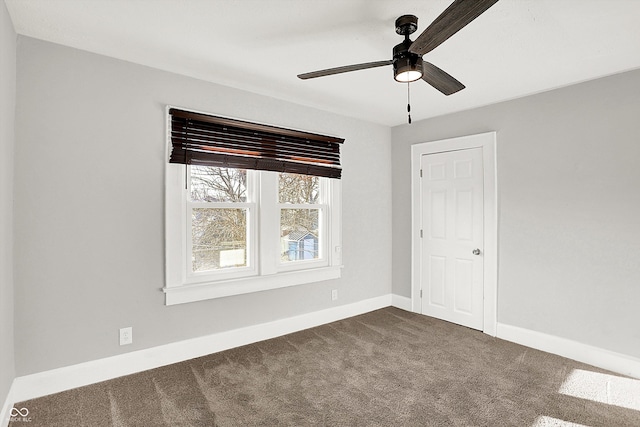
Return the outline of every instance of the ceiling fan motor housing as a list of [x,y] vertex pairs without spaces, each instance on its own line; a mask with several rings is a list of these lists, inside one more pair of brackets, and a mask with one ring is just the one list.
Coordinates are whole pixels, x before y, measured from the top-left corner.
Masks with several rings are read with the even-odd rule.
[[423,62],[421,56],[417,54],[408,51],[412,43],[413,42],[406,37],[404,41],[393,48],[393,62],[394,80],[401,82],[409,82],[417,80],[421,78],[423,74]]

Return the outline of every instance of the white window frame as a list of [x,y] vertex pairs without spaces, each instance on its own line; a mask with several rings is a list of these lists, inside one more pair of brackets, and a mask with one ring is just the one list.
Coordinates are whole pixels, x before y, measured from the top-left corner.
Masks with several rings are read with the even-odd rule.
[[249,187],[258,193],[249,196],[248,203],[233,203],[234,206],[251,208],[249,227],[249,266],[222,271],[190,273],[190,205],[201,205],[189,201],[190,195],[186,180],[190,172],[185,165],[166,163],[165,224],[166,283],[164,289],[166,305],[171,305],[256,292],[340,278],[342,265],[341,216],[341,182],[337,179],[321,178],[322,204],[302,205],[285,205],[290,207],[321,208],[321,259],[286,262],[280,261],[280,205],[277,200],[278,172],[248,171],[256,179],[248,178]]
[[329,228],[329,203],[331,196],[331,191],[330,186],[332,180],[327,178],[320,178],[319,183],[320,199],[320,203],[310,204],[277,203],[276,212],[278,216],[278,230],[280,226],[280,215],[282,209],[308,209],[319,210],[319,234],[318,238],[319,242],[319,258],[311,260],[301,260],[284,262],[278,257],[278,271],[289,271],[307,268],[321,267],[325,267],[329,265],[327,252],[329,237],[327,232]]
[[[247,181],[246,202],[206,202],[192,201],[190,182],[185,186],[185,192],[181,196],[184,202],[186,224],[184,230],[185,247],[184,262],[185,275],[184,284],[191,284],[253,276],[258,274],[257,257],[257,241],[258,236],[257,232],[258,218],[257,208],[258,192],[257,177],[254,171],[247,171]],[[213,271],[194,272],[191,265],[192,253],[192,211],[196,208],[235,208],[247,210],[247,246],[246,250],[247,266],[222,269]],[[190,175],[190,165],[186,171]]]

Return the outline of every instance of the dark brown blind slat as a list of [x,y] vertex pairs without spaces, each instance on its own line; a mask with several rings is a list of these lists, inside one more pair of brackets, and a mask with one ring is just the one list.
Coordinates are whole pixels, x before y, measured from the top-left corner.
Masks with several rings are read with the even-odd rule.
[[264,151],[277,152],[293,155],[305,155],[321,159],[334,160],[339,162],[339,147],[335,144],[325,147],[325,151],[319,151],[316,146],[310,146],[305,143],[292,143],[288,141],[263,139],[259,140],[255,138],[248,139],[240,137],[231,137],[227,134],[222,133],[210,134],[204,134],[192,131],[178,132],[173,131],[172,134],[172,143],[177,144],[185,143],[195,148],[201,146],[219,147],[223,152],[224,149],[255,150],[255,147],[258,143]]
[[190,112],[171,108],[169,112],[171,119],[171,140],[172,148],[169,162],[176,163],[263,170],[296,173],[334,178],[341,178],[340,155],[340,145],[344,140],[339,138],[310,133]]

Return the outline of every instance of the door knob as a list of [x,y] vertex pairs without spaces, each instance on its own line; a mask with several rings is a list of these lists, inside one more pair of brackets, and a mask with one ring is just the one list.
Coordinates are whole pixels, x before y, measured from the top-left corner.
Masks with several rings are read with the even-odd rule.
[[481,253],[480,249],[477,248],[475,249],[471,252],[475,255],[480,255]]

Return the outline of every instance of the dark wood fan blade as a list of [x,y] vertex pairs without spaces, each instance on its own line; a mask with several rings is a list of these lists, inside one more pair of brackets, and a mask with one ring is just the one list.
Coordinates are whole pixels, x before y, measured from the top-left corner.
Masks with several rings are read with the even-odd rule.
[[466,87],[456,79],[438,67],[428,62],[423,61],[423,74],[422,79],[426,82],[445,95],[450,95],[459,91]]
[[386,61],[381,61],[357,64],[322,70],[301,74],[296,77],[303,79],[308,79],[331,75],[360,70],[384,66],[393,64],[393,60],[388,60]]
[[418,37],[409,48],[409,52],[421,55],[430,52],[483,13],[499,0],[455,0],[452,4],[433,21]]

